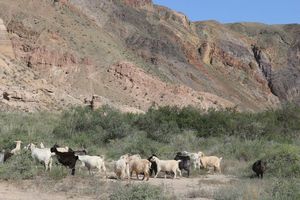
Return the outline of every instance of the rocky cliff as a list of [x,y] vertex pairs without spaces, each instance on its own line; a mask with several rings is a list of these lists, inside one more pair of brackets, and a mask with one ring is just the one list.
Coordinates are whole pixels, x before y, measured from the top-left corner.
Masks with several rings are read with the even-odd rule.
[[5,25],[4,24],[2,19],[0,19],[0,53],[8,57],[13,58],[15,57],[14,54],[11,42],[9,38],[7,30]]
[[[7,86],[30,88],[38,85],[42,88],[51,87],[50,94],[56,98],[42,98],[33,105],[23,101],[25,110],[53,109],[58,110],[74,104],[83,104],[91,101],[92,95],[104,103],[135,112],[144,111],[151,105],[173,105],[182,106],[191,105],[202,108],[236,107],[241,110],[251,110],[256,111],[280,106],[282,102],[290,101],[300,104],[300,42],[300,25],[271,25],[249,23],[221,24],[214,21],[192,22],[183,14],[161,6],[154,5],[151,0],[138,1],[134,0],[33,0],[29,2],[2,0],[0,4],[0,28],[0,53],[5,66],[17,66],[26,73],[16,71],[13,75],[9,75],[10,83],[1,83],[2,88],[7,87],[6,91],[12,90]],[[25,73],[33,74],[25,81],[18,81]],[[34,95],[34,90],[24,90],[29,97]],[[2,100],[10,107],[11,98]],[[3,97],[8,93],[2,89]]]

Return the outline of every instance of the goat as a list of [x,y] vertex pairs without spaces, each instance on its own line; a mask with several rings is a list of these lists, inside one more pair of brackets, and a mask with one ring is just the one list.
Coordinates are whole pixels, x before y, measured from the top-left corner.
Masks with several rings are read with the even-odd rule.
[[179,168],[182,172],[183,168],[186,172],[187,170],[188,176],[189,178],[190,170],[190,165],[191,167],[190,161],[190,157],[187,155],[185,155],[180,152],[178,152],[175,157],[174,160],[181,160],[181,162],[179,162]]
[[45,148],[44,144],[41,142],[40,145],[41,150],[43,148]]
[[130,155],[130,154],[126,154],[120,157],[124,157],[125,156],[126,157],[128,155],[128,158],[127,158],[129,162],[128,165],[129,163],[128,168],[129,166],[130,178],[132,175],[131,170],[132,166],[132,163],[137,160],[140,160],[141,158],[142,157],[138,154]]
[[18,154],[21,150],[21,145],[22,141],[13,141],[16,143],[16,147],[13,149],[12,149],[10,153],[14,154]]
[[149,179],[149,169],[151,166],[151,162],[149,160],[145,159],[136,159],[132,161],[131,160],[130,173],[131,175],[134,171],[136,173],[137,179],[139,179],[138,175],[143,172],[144,176],[142,180],[144,180],[146,176],[147,178],[147,182]]
[[149,174],[151,177],[154,171],[154,175],[158,174],[157,173],[157,166],[156,162],[152,161],[151,161],[153,157],[154,156],[158,157],[154,154],[153,154],[146,160],[149,160],[151,162],[151,166],[149,170]]
[[52,147],[54,147],[60,152],[69,152],[74,151],[72,149],[67,146],[65,147],[61,147],[57,144],[56,144]]
[[37,159],[39,162],[43,162],[45,167],[45,171],[47,171],[49,168],[49,171],[51,171],[52,165],[52,158],[51,156],[52,154],[49,148],[37,148],[34,144],[30,143],[27,147],[27,149],[31,150],[31,154],[32,158],[36,161]]
[[4,163],[4,152],[1,152],[0,155],[0,164],[3,163]]
[[127,176],[128,180],[130,176],[129,171],[129,158],[127,157],[129,157],[126,153],[126,155],[121,156],[119,160],[115,162],[115,168],[114,170],[117,176],[117,178],[122,179],[126,176]]
[[[151,160],[152,161],[156,162],[157,166],[157,173],[154,177],[155,179],[160,171],[168,172],[172,172],[174,173],[174,177],[173,178],[175,179],[177,174],[177,170],[179,172],[180,176],[182,176],[181,171],[179,169],[179,165],[178,163],[182,161],[180,160],[160,160],[155,156],[153,156]],[[166,179],[166,175],[165,173],[165,177]]]
[[5,151],[3,150],[0,154],[0,164],[6,162],[6,160],[7,160],[13,155],[15,155],[7,151]]
[[262,180],[263,177],[263,173],[265,172],[267,166],[267,162],[262,160],[258,160],[252,165],[252,169],[256,174],[259,179],[260,176]]
[[203,153],[199,151],[198,153],[191,153],[186,151],[182,151],[184,152],[180,152],[184,155],[188,155],[190,157],[190,161],[194,168],[194,169],[199,168],[200,168],[201,165],[200,160],[200,154]]
[[78,156],[76,156],[74,152],[62,152],[58,151],[58,150],[54,145],[50,150],[50,151],[55,153],[59,162],[63,165],[70,168],[72,170],[71,173],[73,175],[75,175],[75,169],[76,161],[78,160]]
[[78,159],[84,164],[84,166],[88,168],[89,174],[91,174],[91,169],[93,168],[97,168],[101,173],[101,168],[105,173],[106,176],[106,170],[104,160],[104,156],[98,156],[82,155],[78,155]]
[[221,169],[220,165],[222,158],[222,157],[219,158],[215,156],[206,156],[201,152],[199,152],[200,160],[201,165],[205,168],[209,167],[213,167],[215,172],[217,171],[217,172],[221,173]]

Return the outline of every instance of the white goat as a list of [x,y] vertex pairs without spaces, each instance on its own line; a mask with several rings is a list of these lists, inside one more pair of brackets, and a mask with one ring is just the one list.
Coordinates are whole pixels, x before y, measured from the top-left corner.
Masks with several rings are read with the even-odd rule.
[[44,144],[41,142],[40,144],[40,148],[45,148]]
[[126,153],[126,155],[121,156],[119,160],[118,161],[117,160],[115,164],[115,168],[114,170],[118,178],[121,179],[125,178],[127,176],[128,180],[130,176],[129,173],[129,157]]
[[31,154],[32,158],[36,161],[37,159],[39,162],[43,162],[45,167],[45,171],[47,171],[49,169],[51,172],[52,164],[52,156],[51,158],[52,152],[51,154],[50,148],[45,148],[41,149],[36,147],[35,145],[31,143],[31,144],[28,145],[28,149],[31,150]]
[[4,163],[4,152],[1,152],[0,155],[0,164],[3,163]]
[[12,154],[18,154],[19,153],[21,149],[21,145],[22,141],[13,141],[16,143],[16,147],[12,150],[11,151]]
[[104,160],[104,156],[96,156],[82,155],[78,155],[78,159],[84,164],[84,166],[88,168],[89,174],[91,174],[91,169],[93,168],[97,168],[99,170],[99,174],[103,169],[106,177],[106,170]]
[[219,158],[215,156],[205,156],[201,151],[200,156],[200,160],[201,164],[204,168],[213,167],[215,172],[217,172],[221,173],[221,169],[220,165],[222,158],[222,157]]
[[[175,179],[177,174],[177,170],[179,172],[180,176],[182,176],[181,172],[179,168],[179,162],[181,162],[181,160],[160,160],[155,156],[153,156],[151,160],[152,162],[156,162],[157,166],[157,172],[154,177],[155,179],[160,171],[168,172],[172,172],[174,173],[174,177],[173,178]],[[166,175],[165,173],[165,177],[166,179]]]
[[184,151],[181,153],[188,155],[190,158],[191,163],[194,168],[195,169],[199,168],[199,170],[201,165],[200,160],[200,153],[203,153],[199,151],[198,153],[192,153],[185,151]]

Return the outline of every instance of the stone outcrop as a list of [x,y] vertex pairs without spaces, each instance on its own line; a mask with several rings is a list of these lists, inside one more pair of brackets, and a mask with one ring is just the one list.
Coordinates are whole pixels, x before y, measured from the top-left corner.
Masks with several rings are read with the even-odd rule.
[[32,112],[42,110],[59,110],[68,107],[72,105],[78,105],[82,104],[81,100],[77,99],[72,96],[66,91],[62,89],[56,87],[51,84],[44,79],[39,78],[34,72],[25,65],[21,65],[13,61],[9,58],[5,56],[0,53],[0,110],[3,111],[7,110],[16,111],[21,111]]
[[148,74],[144,71],[138,67],[131,63],[125,62],[121,62],[111,67],[108,71],[110,79],[109,82],[114,84],[109,85],[112,88],[116,88],[121,85],[123,92],[125,92],[131,96],[134,102],[133,105],[134,105],[142,110],[147,110],[151,106],[166,106],[168,105],[173,106],[184,107],[190,105],[199,108],[205,109],[212,108],[217,108],[234,107],[235,105],[227,100],[210,93],[196,91],[188,87],[181,85],[166,83]]
[[15,57],[14,52],[12,46],[12,44],[8,36],[7,29],[2,19],[0,19],[0,53],[11,58],[13,58]]
[[152,0],[122,0],[124,4],[135,8],[149,8],[153,6]]

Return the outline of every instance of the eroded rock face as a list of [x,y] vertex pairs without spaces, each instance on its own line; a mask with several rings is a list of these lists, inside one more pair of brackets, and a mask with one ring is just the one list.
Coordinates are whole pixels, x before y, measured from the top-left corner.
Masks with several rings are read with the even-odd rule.
[[153,4],[152,5],[152,0],[122,0],[125,4],[136,8],[139,8],[148,6],[152,6]]
[[3,55],[7,56],[11,58],[13,58],[15,57],[14,52],[12,46],[12,44],[8,36],[7,29],[5,25],[4,24],[3,20],[0,17],[0,53],[5,54]]
[[[280,102],[289,101],[299,102],[299,79],[300,51],[299,40],[300,30],[299,25],[271,26],[261,24],[241,23],[224,25],[214,21],[192,22],[183,14],[161,6],[153,5],[152,0],[72,0],[56,3],[52,0],[33,0],[29,3],[21,0],[1,0],[0,5],[0,16],[7,25],[6,38],[10,38],[16,58],[16,62],[10,62],[2,51],[4,63],[20,67],[19,70],[29,70],[31,75],[23,81],[18,81],[20,74],[27,74],[22,72],[11,73],[11,87],[19,84],[20,88],[7,87],[2,89],[3,102],[17,102],[26,108],[25,104],[38,105],[36,109],[58,109],[56,105],[83,104],[86,98],[98,105],[108,104],[127,110],[145,110],[152,105],[176,105],[181,106],[192,105],[203,108],[236,106],[241,110],[261,110],[280,106]],[[45,79],[44,88],[46,83],[53,87],[37,95],[33,85],[38,85],[40,79]],[[7,45],[10,41],[4,39]]]
[[12,61],[7,57],[1,54],[0,55],[0,77],[1,81],[0,88],[0,110],[2,111],[9,110],[14,111],[18,110],[19,111],[32,112],[42,110],[60,110],[68,107],[74,105],[78,105],[82,104],[80,99],[77,99],[73,97],[65,91],[54,86],[49,83],[44,79],[39,78],[37,74],[34,73],[34,71],[28,69],[27,66],[21,65]]
[[213,94],[209,93],[196,91],[188,87],[181,85],[166,83],[148,74],[144,71],[138,67],[131,63],[127,62],[121,62],[111,67],[108,71],[110,79],[111,80],[107,80],[111,83],[110,87],[113,88],[117,87],[121,85],[123,92],[129,94],[132,98],[134,107],[138,107],[142,110],[147,110],[149,107],[154,105],[159,106],[168,106],[166,105],[182,107],[190,105],[200,108],[206,109],[211,108],[217,108],[234,107],[235,105],[225,99],[219,97]]

